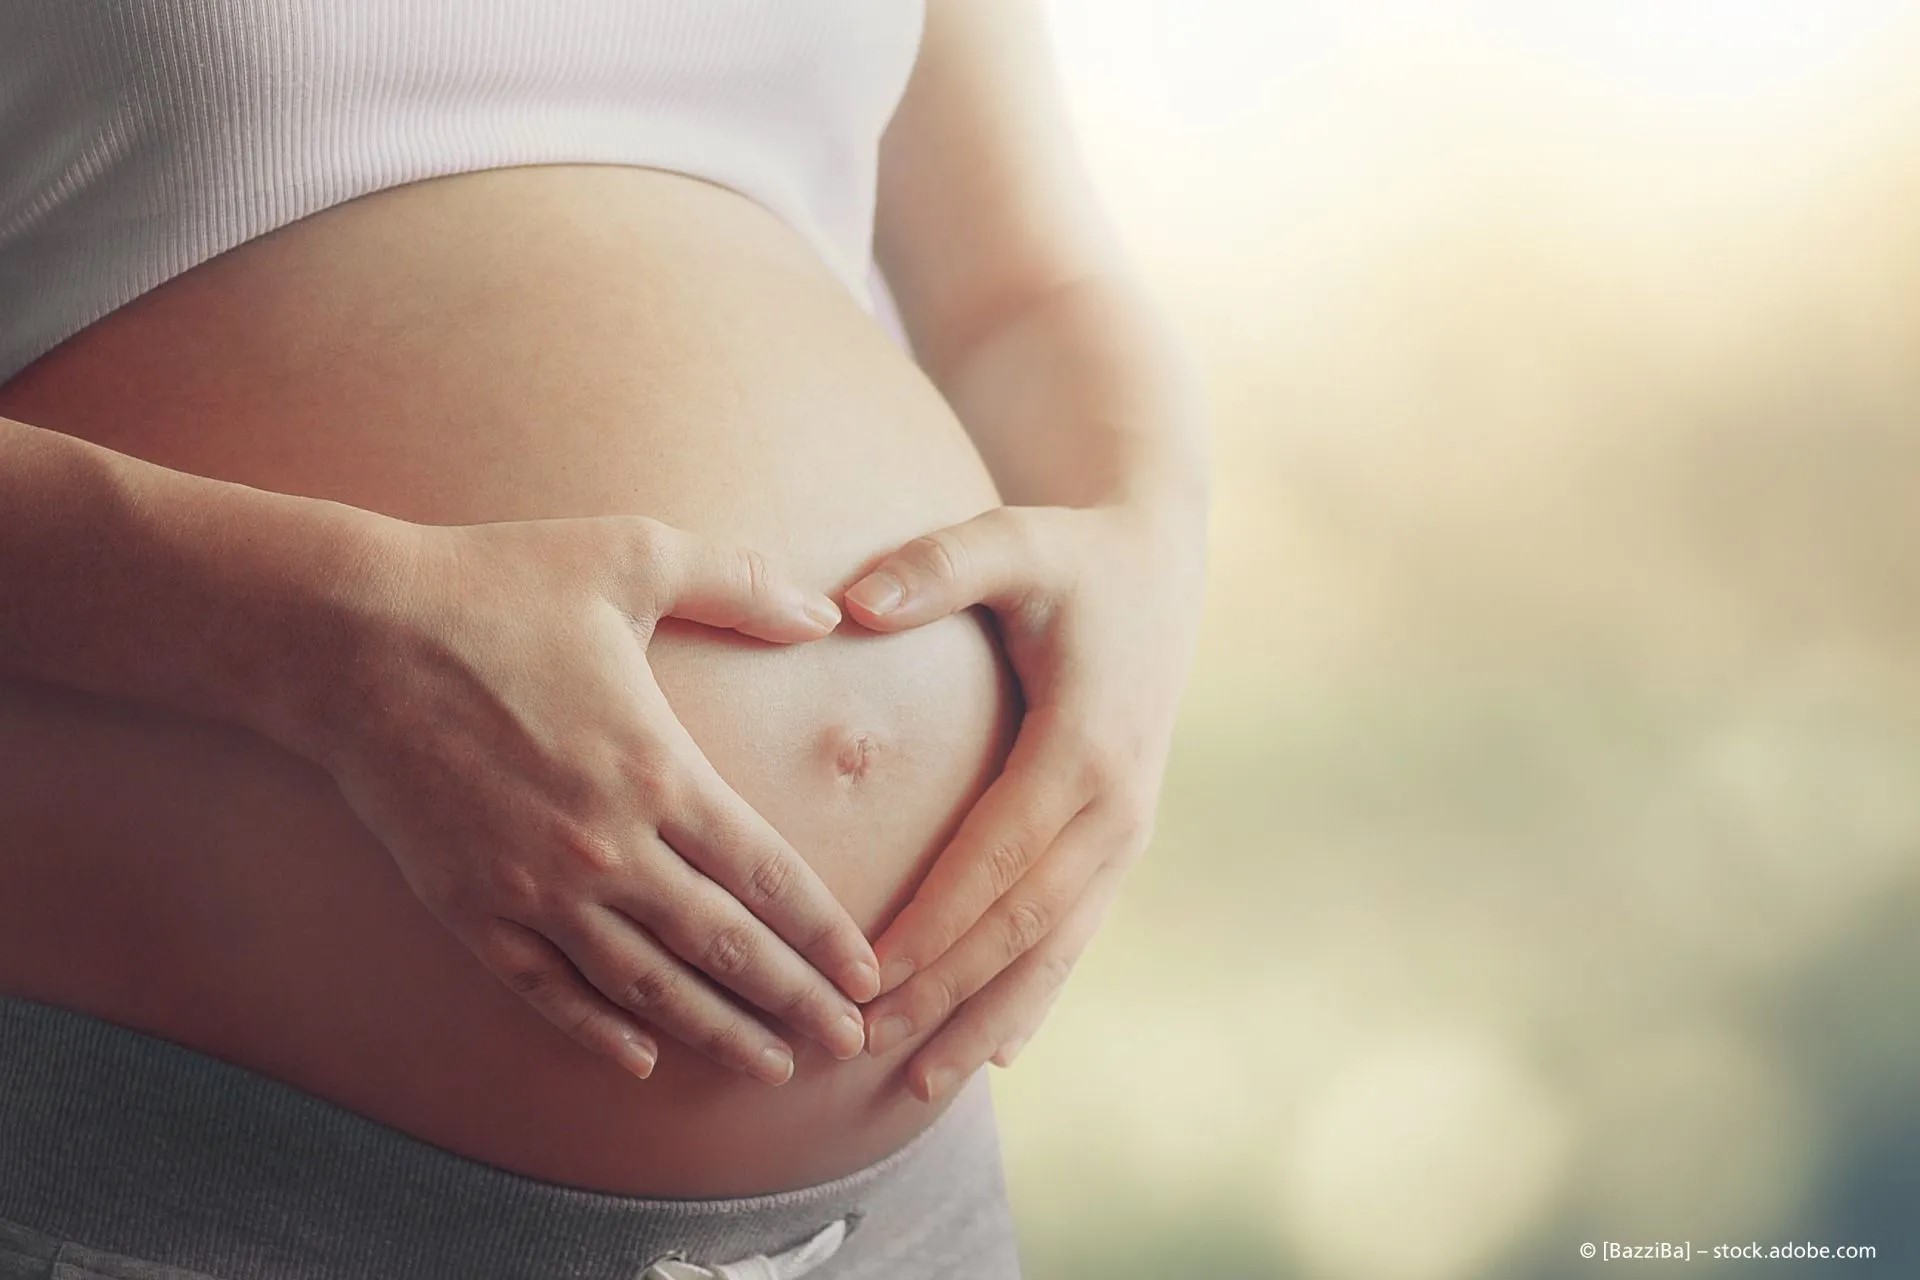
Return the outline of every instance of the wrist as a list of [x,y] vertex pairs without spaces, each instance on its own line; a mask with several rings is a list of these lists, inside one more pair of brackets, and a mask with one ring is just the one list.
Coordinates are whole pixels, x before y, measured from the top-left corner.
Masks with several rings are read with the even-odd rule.
[[365,712],[368,693],[386,660],[390,638],[408,600],[417,553],[419,525],[341,504],[335,508],[326,536],[316,540],[312,559],[302,572],[279,644],[284,660],[266,667],[249,703],[249,726],[285,748],[325,766],[340,741]]

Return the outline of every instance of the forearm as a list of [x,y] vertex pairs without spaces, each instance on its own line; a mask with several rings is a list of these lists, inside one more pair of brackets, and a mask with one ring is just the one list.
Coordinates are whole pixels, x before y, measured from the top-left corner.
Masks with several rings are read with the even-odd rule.
[[1190,364],[1145,296],[1118,275],[1089,275],[1025,299],[930,372],[974,439],[1008,504],[1084,506],[1134,504],[1203,520],[1209,493],[1210,444],[1201,394]]
[[393,579],[401,522],[339,503],[276,493],[172,470],[67,436],[0,417],[0,671],[237,723],[300,751],[326,687],[350,658],[361,623],[379,609]]

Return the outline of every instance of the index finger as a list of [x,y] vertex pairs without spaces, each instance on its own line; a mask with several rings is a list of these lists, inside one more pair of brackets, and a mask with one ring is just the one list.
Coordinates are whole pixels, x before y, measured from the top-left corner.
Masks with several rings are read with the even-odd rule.
[[1026,953],[969,1000],[916,1053],[905,1071],[910,1090],[923,1101],[934,1102],[958,1081],[989,1060],[1005,1069],[1047,1018],[1079,959],[1086,952],[1119,888],[1121,867],[1109,862],[1093,875],[1086,893],[1041,945]]
[[648,669],[648,676],[633,686],[647,724],[655,732],[670,764],[663,767],[669,801],[653,822],[663,841],[695,868],[733,894],[750,912],[857,1003],[878,994],[879,965],[864,932],[816,873],[791,845],[720,776],[673,710]]
[[657,825],[661,838],[692,865],[728,891],[769,928],[856,1002],[877,995],[880,981],[877,959],[861,928],[811,867],[777,831],[720,777],[696,747],[685,764],[694,781],[693,799],[680,812],[662,815]]
[[881,960],[881,994],[892,990],[918,970],[931,965],[982,919],[993,904],[1025,876],[1091,798],[1079,784],[1073,742],[1046,718],[1029,714],[1022,724],[1002,772],[980,797],[909,901],[873,945]]

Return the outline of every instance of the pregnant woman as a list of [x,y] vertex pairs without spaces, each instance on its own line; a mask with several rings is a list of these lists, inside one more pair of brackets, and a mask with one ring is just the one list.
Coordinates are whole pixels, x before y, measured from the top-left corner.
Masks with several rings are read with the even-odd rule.
[[16,0],[0,6],[0,1277],[357,1280],[1015,1277],[1018,1269],[984,1064],[1006,1065],[1041,1021],[1147,838],[1198,611],[1206,502],[1204,430],[1190,379],[1121,266],[1073,157],[1037,11],[1017,0],[193,0]]

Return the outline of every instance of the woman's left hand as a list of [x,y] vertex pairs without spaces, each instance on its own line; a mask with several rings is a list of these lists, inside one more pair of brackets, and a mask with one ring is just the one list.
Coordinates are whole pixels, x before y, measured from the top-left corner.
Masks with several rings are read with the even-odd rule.
[[1149,843],[1176,710],[1197,631],[1205,537],[1204,508],[1003,506],[909,542],[883,560],[844,594],[849,616],[875,631],[907,630],[978,604],[996,614],[1027,707],[1005,768],[972,809],[909,903],[875,942],[883,993],[865,1006],[869,1052],[879,1054],[932,1026],[946,1024],[920,1048],[906,1076],[915,1095],[932,1102],[990,1059],[1005,1068],[1038,1027],[1105,915],[1122,875]]

